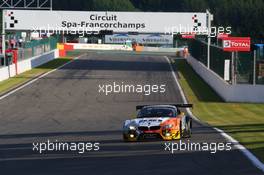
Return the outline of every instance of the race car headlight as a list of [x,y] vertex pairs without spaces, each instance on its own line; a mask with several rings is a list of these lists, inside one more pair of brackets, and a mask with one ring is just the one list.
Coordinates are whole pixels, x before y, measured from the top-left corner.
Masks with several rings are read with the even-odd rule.
[[128,128],[131,130],[136,130],[136,127],[134,126],[129,126]]
[[163,129],[169,129],[173,127],[173,125],[171,124],[169,124],[164,126],[163,125]]

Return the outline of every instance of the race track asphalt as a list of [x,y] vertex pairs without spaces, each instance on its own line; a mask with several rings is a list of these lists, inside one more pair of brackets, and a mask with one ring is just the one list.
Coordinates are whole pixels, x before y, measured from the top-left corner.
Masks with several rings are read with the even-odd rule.
[[[235,175],[253,175],[262,174],[239,150],[233,149],[229,151],[219,151],[214,154],[207,151],[177,151],[173,154],[165,150],[165,142],[153,140],[144,142],[126,143],[122,141],[122,123],[127,119],[133,118],[136,114],[135,106],[141,104],[159,104],[178,103],[182,102],[179,91],[174,81],[169,65],[164,57],[160,56],[113,54],[99,53],[90,53],[46,76],[0,101],[0,175],[7,175],[19,174],[28,175],[64,175],[68,174],[103,175],[111,174],[116,175],[122,175],[149,174],[153,175],[170,174]],[[100,150],[88,152],[81,154],[66,151],[48,152],[41,154],[32,151],[32,143],[44,142],[48,140],[62,142],[100,142]],[[119,93],[107,95],[98,92],[98,85],[113,84],[112,82],[137,85],[154,84],[166,84],[166,93],[154,93],[149,96],[133,93]],[[204,142],[209,143],[226,142],[220,134],[207,126],[194,122],[193,129],[193,137],[189,140],[185,139],[184,142],[200,143]]]

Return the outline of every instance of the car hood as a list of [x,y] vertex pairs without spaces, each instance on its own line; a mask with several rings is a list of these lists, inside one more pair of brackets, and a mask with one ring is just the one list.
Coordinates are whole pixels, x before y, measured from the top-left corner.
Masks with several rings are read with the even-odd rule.
[[143,118],[130,120],[129,124],[128,122],[127,124],[139,127],[140,126],[144,126],[148,127],[153,126],[159,126],[161,123],[166,122],[164,121],[171,119],[168,117],[161,117],[159,118]]

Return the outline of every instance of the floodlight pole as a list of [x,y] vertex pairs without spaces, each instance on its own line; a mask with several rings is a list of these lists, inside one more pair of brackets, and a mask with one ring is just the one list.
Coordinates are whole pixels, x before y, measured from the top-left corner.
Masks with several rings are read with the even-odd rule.
[[212,37],[208,36],[208,40],[207,51],[207,68],[210,69],[210,52],[211,42],[211,38]]
[[8,67],[8,74],[9,78],[11,77],[10,68],[10,63],[8,58],[6,58],[6,53],[5,55],[6,50],[5,35],[6,37],[5,28],[5,10],[2,10],[2,53],[4,57],[4,65],[6,65],[7,63]]
[[210,55],[211,39],[211,23],[213,19],[213,15],[211,14],[209,10],[206,10],[207,16],[207,23],[208,35],[207,40],[208,38],[207,47],[207,68],[210,69]]
[[5,43],[5,10],[2,10],[2,54],[5,55],[5,46],[6,48]]
[[254,61],[253,65],[254,63],[253,74],[253,85],[256,85],[256,62],[257,52],[258,51],[254,50]]
[[232,81],[232,85],[236,84],[235,83],[235,53],[234,52],[230,53],[232,54],[231,57],[231,61],[232,67],[231,65],[232,69],[231,67]]
[[50,0],[50,9],[52,12],[53,8],[53,0]]

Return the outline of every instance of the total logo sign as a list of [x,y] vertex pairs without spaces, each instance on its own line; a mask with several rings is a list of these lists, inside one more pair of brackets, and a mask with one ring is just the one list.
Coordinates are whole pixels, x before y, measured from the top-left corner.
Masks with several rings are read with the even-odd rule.
[[250,42],[250,37],[228,37],[223,39],[223,50],[226,51],[232,52],[235,51],[240,51],[249,52],[250,50],[251,40]]

